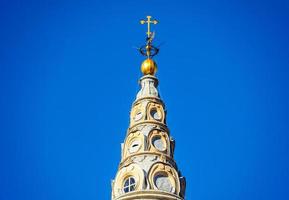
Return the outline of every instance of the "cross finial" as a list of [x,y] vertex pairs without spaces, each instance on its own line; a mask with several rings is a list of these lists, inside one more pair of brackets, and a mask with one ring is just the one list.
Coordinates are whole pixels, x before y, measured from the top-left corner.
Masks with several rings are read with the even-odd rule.
[[154,38],[154,31],[152,34],[150,31],[150,25],[153,24],[157,24],[158,22],[158,21],[154,19],[153,20],[151,16],[147,16],[147,20],[140,20],[140,23],[143,24],[147,24],[147,30],[146,34],[147,34],[146,40],[146,44],[139,48],[140,53],[143,55],[149,57],[147,58],[151,58],[157,54],[158,54],[159,49],[151,44]]
[[146,35],[147,33],[148,38],[152,37],[151,36],[150,28],[150,24],[157,24],[158,22],[158,21],[154,19],[150,19],[153,18],[151,16],[147,16],[147,20],[141,20],[140,23],[143,24],[147,23],[147,30],[148,28]]

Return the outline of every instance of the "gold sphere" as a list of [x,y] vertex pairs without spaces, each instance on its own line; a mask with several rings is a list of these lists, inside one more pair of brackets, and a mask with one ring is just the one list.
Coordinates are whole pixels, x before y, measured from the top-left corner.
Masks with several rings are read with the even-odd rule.
[[157,69],[157,64],[152,59],[148,58],[144,61],[143,62],[141,66],[141,70],[144,75],[154,75],[156,73]]

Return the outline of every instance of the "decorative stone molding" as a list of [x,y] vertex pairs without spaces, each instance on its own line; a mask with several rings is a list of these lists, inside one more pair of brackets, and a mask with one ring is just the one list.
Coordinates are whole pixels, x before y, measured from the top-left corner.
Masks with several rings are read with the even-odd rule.
[[183,198],[177,195],[170,193],[162,191],[150,190],[145,190],[141,191],[137,191],[133,192],[123,195],[119,196],[120,197],[115,198],[115,200],[183,200]]
[[137,157],[145,155],[150,156],[157,156],[158,160],[157,158],[156,161],[159,161],[170,164],[170,165],[175,167],[176,169],[176,164],[173,158],[170,157],[165,154],[156,152],[141,152],[133,155],[129,156],[122,160],[119,166],[119,168],[123,168],[121,167],[127,166],[132,163],[135,159]]
[[158,92],[156,88],[158,84],[158,83],[157,79],[154,76],[148,75],[141,77],[140,82],[141,88],[137,95],[137,98],[135,99],[139,99],[145,97],[154,97],[159,98],[159,96]]
[[130,126],[132,126],[136,123],[144,121],[146,118],[146,107],[148,102],[140,102],[134,105],[130,114]]
[[153,103],[148,103],[146,111],[147,115],[147,119],[150,120],[154,121],[154,120],[159,122],[164,123],[165,115],[163,107],[161,104]]
[[153,152],[157,152],[165,154],[168,156],[172,156],[170,154],[170,141],[167,133],[163,131],[157,129],[153,129],[149,134],[148,139],[149,143],[148,150]]
[[136,164],[132,164],[119,170],[116,176],[113,186],[113,197],[116,197],[126,193],[123,191],[124,184],[124,182],[128,177],[133,176],[136,182],[135,189],[136,191],[144,189],[146,187],[145,182],[145,178],[143,170],[137,165]]
[[160,163],[156,163],[156,164],[152,166],[149,172],[148,177],[149,183],[151,187],[151,189],[159,190],[175,194],[179,195],[180,189],[180,183],[178,174],[176,170],[172,167],[166,164]]
[[162,191],[150,190],[145,190],[141,191],[137,191],[133,192],[123,195],[119,196],[120,197],[115,198],[115,200],[183,200],[183,198],[177,195],[170,193]]
[[145,150],[146,146],[146,140],[144,135],[139,132],[141,131],[137,131],[128,135],[124,144],[122,160],[129,156],[139,152],[143,152]]

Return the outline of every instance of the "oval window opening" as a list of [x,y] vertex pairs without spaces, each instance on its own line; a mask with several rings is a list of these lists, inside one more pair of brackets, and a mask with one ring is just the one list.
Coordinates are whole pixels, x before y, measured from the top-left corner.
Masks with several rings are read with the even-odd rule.
[[160,121],[161,120],[161,116],[159,112],[158,112],[156,108],[153,108],[150,113],[152,117],[156,120]]
[[130,176],[132,177],[128,177],[124,182],[123,191],[126,193],[130,192],[135,190],[136,183],[134,177]]
[[159,173],[161,174],[157,174],[154,178],[154,182],[156,187],[160,190],[168,192],[172,192],[174,189],[170,179],[166,173]]
[[163,138],[161,136],[157,135],[158,136],[154,136],[152,139],[152,143],[155,148],[160,151],[162,151],[166,150],[166,147],[165,142]]

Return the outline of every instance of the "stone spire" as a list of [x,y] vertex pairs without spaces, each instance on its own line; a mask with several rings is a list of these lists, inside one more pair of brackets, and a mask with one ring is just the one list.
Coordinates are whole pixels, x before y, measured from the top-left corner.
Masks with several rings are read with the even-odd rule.
[[[151,44],[153,38],[148,25],[148,31],[147,44],[140,48],[140,52],[148,57],[143,63],[141,68],[144,75],[139,81],[141,88],[137,95],[132,107],[130,114],[130,123],[124,143],[122,145],[121,161],[115,178],[112,182],[112,200],[133,200],[137,199],[160,200],[183,200],[185,193],[185,178],[181,176],[173,157],[175,143],[171,136],[168,128],[166,124],[166,115],[165,106],[160,97],[157,89],[158,81],[155,76],[156,68],[156,64],[151,58],[158,53],[158,49]],[[152,23],[157,24],[156,20],[151,21],[151,17],[148,15],[148,21],[142,20],[141,23]]]

